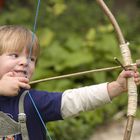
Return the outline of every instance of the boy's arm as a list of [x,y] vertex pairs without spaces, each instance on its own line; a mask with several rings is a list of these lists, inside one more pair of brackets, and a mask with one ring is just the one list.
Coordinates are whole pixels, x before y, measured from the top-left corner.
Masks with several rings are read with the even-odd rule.
[[97,85],[90,86],[77,89],[68,90],[63,93],[62,100],[61,111],[63,119],[64,118],[66,118],[78,115],[81,111],[82,112],[94,109],[94,108],[102,105],[109,102],[115,97],[119,95],[125,91],[127,91],[127,78],[133,76],[134,78],[135,83],[138,85],[140,84],[140,74],[136,71],[122,71],[118,77],[117,80],[110,83],[106,83]]
[[61,111],[63,119],[70,117],[76,116],[81,112],[88,111],[93,109],[106,103],[111,102],[111,100],[108,93],[108,88],[107,88],[108,83],[104,83],[102,84],[96,85],[84,87],[76,89],[67,90],[63,93],[62,98],[62,100]]

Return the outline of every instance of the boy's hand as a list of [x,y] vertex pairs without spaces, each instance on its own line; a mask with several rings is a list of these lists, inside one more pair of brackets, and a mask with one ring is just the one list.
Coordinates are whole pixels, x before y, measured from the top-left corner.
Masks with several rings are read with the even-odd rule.
[[111,99],[114,98],[114,97],[119,95],[123,92],[127,91],[127,78],[132,77],[134,77],[134,82],[135,80],[136,85],[140,85],[140,75],[138,71],[131,71],[127,70],[129,71],[122,71],[118,77],[117,80],[108,84],[108,89],[109,95]]
[[30,80],[24,77],[14,77],[14,74],[11,72],[10,72],[6,74],[0,79],[0,95],[5,96],[14,96],[18,95],[18,94],[20,90],[21,89],[19,88],[30,89],[29,81]]
[[134,77],[134,80],[137,86],[138,85],[140,84],[140,75],[138,71],[133,72],[135,71],[122,71],[116,81],[118,84],[118,86],[119,84],[122,89],[122,91],[127,91],[127,78],[132,77]]

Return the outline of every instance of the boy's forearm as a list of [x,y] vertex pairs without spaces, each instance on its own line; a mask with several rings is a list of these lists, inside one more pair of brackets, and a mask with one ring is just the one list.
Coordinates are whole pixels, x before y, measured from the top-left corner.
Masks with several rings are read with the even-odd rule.
[[110,99],[112,99],[117,96],[121,94],[123,92],[124,92],[123,88],[117,83],[119,82],[114,81],[110,83],[109,82],[107,86],[108,92]]

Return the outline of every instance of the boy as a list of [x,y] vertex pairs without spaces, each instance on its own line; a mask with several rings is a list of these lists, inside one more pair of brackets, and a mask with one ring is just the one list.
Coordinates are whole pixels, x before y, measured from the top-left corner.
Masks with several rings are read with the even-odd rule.
[[[93,109],[98,106],[102,105],[111,101],[115,97],[119,95],[123,92],[127,90],[126,83],[126,78],[133,76],[137,85],[138,83],[139,85],[140,77],[138,72],[127,71],[123,71],[119,76],[116,81],[109,83],[101,83],[103,84],[89,86],[76,89],[67,90],[62,93],[52,93],[45,91],[39,91],[30,89],[29,81],[31,78],[35,69],[37,59],[39,50],[39,45],[37,37],[35,35],[32,43],[33,36],[31,31],[23,27],[19,26],[8,26],[1,26],[0,29],[0,111],[1,111],[9,115],[16,121],[18,121],[18,105],[20,97],[25,90],[23,89],[28,89],[35,102],[37,107],[41,114],[42,119],[45,123],[50,121],[59,120],[78,115],[80,112],[87,111]],[[37,115],[34,107],[28,95],[26,95],[24,102],[25,113],[27,117],[27,128],[30,140],[42,140],[46,139],[45,136],[44,129]],[[22,140],[21,135],[14,135],[13,139]],[[30,49],[31,45],[33,48],[32,53],[30,59],[29,57]]]

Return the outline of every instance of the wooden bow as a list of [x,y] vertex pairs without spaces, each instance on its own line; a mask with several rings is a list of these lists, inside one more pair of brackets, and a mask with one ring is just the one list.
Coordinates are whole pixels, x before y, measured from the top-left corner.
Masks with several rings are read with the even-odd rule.
[[[134,66],[130,65],[132,64],[131,54],[128,46],[129,44],[130,43],[126,43],[120,28],[115,18],[107,6],[104,2],[103,0],[96,0],[99,5],[104,12],[107,16],[111,22],[117,35],[122,56],[123,57],[124,65],[126,65],[130,66],[129,69],[134,70]],[[128,83],[127,81],[128,87],[128,102],[127,117],[128,115],[127,123],[124,135],[124,139],[122,140],[130,140],[132,130],[134,119],[135,113],[136,115],[137,105],[137,87],[134,81],[134,80],[133,76],[132,78],[128,78]]]

